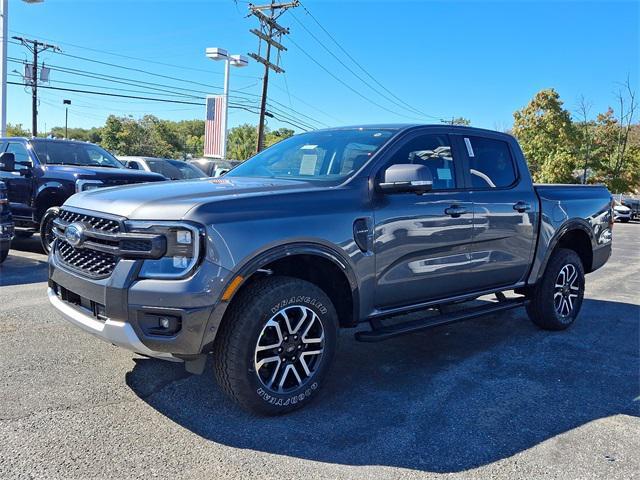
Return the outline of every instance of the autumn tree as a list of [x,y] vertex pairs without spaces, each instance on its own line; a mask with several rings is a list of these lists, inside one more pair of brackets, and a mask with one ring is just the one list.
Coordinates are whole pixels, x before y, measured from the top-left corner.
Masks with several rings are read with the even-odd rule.
[[518,139],[526,157],[532,174],[535,181],[549,183],[559,182],[570,183],[576,182],[574,171],[579,165],[576,156],[576,131],[571,119],[570,113],[565,109],[558,93],[553,89],[548,89],[538,92],[527,106],[514,113],[514,122],[513,133]]

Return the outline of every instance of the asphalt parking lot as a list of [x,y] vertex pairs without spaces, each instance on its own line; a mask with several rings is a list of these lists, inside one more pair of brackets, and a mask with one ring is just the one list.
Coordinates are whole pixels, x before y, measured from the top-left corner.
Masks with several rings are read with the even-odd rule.
[[281,418],[261,418],[248,415],[225,398],[214,383],[210,368],[204,376],[188,376],[180,365],[139,357],[92,337],[63,322],[46,300],[46,257],[39,253],[37,238],[19,241],[0,271],[0,478],[272,478],[277,479],[324,478],[433,478],[448,474],[456,478],[638,478],[640,467],[640,279],[640,222],[614,226],[614,255],[604,268],[589,276],[582,314],[572,329],[560,333],[539,331],[519,310],[375,344],[357,343],[350,330],[343,332],[333,373],[322,395],[309,408]]

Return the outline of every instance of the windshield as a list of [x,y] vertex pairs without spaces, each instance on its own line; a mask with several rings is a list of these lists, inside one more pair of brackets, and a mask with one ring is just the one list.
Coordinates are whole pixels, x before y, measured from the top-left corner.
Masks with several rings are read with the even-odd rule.
[[119,168],[125,167],[114,157],[105,150],[98,146],[90,143],[82,143],[59,141],[32,140],[31,143],[39,160],[44,163],[49,164],[102,167]]
[[337,130],[310,132],[294,136],[284,140],[259,153],[227,173],[226,177],[260,177],[326,181],[345,179],[353,174],[368,161],[371,157],[397,130],[393,129],[349,129],[345,130]]
[[164,159],[147,159],[146,162],[149,168],[153,172],[158,173],[172,180],[176,180],[202,178],[207,176],[203,171],[196,167],[183,161]]

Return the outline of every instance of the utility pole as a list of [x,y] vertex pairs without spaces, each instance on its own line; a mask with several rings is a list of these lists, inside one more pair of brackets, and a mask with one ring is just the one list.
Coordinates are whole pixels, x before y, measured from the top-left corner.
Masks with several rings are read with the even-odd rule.
[[32,96],[32,136],[37,137],[37,124],[38,104],[37,97],[38,75],[38,54],[50,49],[57,51],[62,51],[59,47],[36,40],[32,40],[21,37],[14,36],[12,38],[21,42],[33,55],[33,60],[31,76]]
[[[249,4],[249,8],[250,14],[258,18],[260,25],[260,29],[251,29],[250,32],[257,36],[260,40],[258,49],[258,53],[249,53],[248,55],[255,60],[264,65],[265,71],[263,79],[262,92],[257,137],[257,152],[260,152],[264,147],[264,141],[265,117],[270,116],[266,109],[268,89],[269,73],[270,69],[277,73],[284,73],[284,70],[278,66],[280,53],[288,49],[280,43],[282,35],[289,34],[289,29],[278,24],[276,20],[288,9],[297,7],[300,4],[298,0],[286,3],[277,3],[273,0],[270,4],[261,6]],[[277,50],[277,59],[275,63],[271,62],[272,47]],[[265,58],[261,56],[260,48],[263,40],[266,44]],[[269,11],[268,15],[262,12],[265,11]]]

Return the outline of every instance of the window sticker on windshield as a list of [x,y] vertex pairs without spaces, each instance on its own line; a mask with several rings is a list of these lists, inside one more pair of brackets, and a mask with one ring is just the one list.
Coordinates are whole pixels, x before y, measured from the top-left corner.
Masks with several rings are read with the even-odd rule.
[[468,156],[471,157],[475,157],[474,152],[469,138],[465,137],[464,140],[468,152]]
[[316,167],[317,159],[317,155],[311,155],[307,154],[302,156],[299,173],[301,175],[314,175]]
[[446,168],[437,168],[437,175],[439,180],[452,180],[452,177],[451,170]]
[[315,145],[308,144],[301,147],[301,150],[313,150],[317,149],[317,147],[319,146]]

